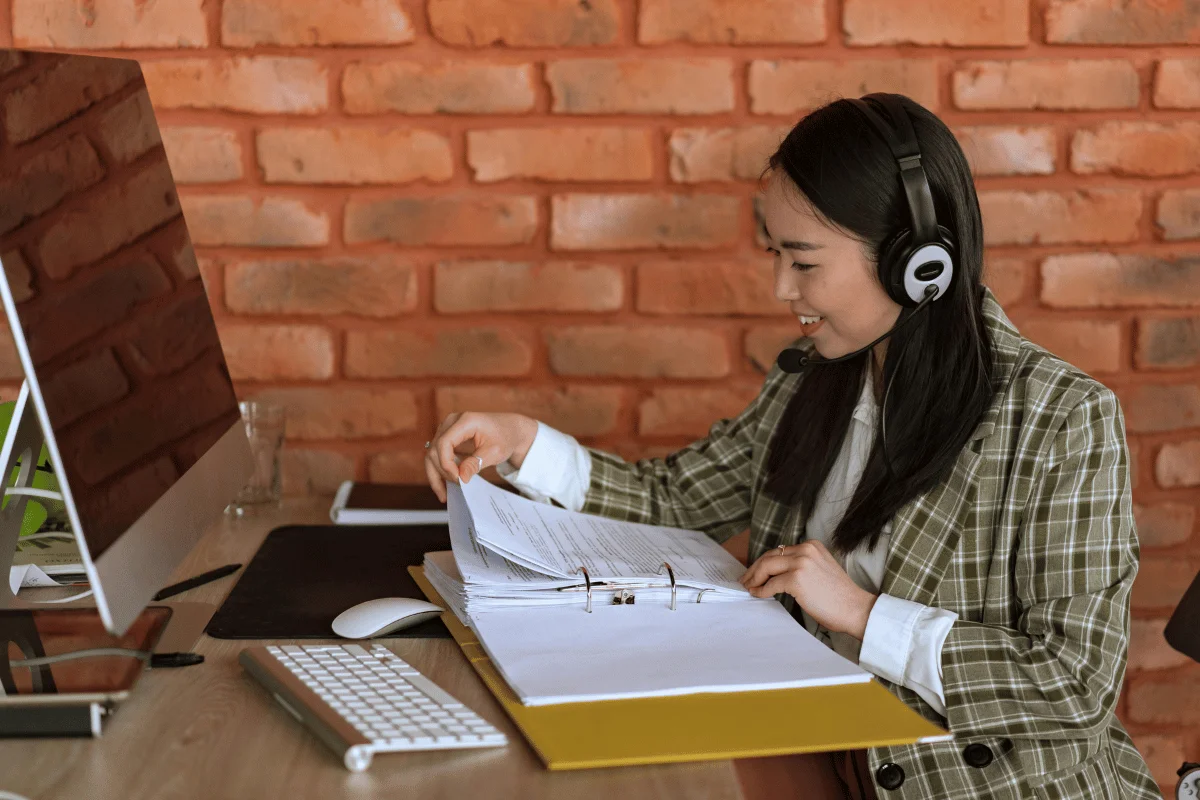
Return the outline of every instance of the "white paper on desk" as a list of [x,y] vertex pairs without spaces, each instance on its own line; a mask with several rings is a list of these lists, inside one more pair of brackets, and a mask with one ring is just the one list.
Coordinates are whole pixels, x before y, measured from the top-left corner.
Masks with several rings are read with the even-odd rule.
[[673,612],[666,603],[645,604],[639,599],[636,606],[596,605],[590,614],[578,606],[494,610],[472,615],[473,627],[491,660],[526,706],[709,692],[728,692],[867,682],[870,674],[816,640],[773,599],[720,603],[681,604]]
[[59,587],[63,585],[52,578],[36,565],[30,564],[23,564],[10,567],[10,590],[15,596],[21,588],[44,588]]
[[[479,544],[531,569],[562,578],[571,578],[580,564],[586,567],[593,580],[668,578],[661,572],[663,562],[670,563],[678,583],[696,587],[707,587],[749,596],[738,580],[746,569],[730,554],[701,532],[628,522],[575,512],[535,502],[495,487],[484,480],[472,480],[460,486]],[[466,568],[463,576],[473,582]],[[451,530],[456,526],[452,510]],[[449,506],[457,505],[452,497]]]

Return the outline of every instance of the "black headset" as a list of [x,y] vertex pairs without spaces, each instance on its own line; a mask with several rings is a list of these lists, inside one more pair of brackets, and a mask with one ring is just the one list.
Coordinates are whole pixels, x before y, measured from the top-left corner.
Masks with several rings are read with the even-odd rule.
[[[888,145],[897,162],[910,213],[911,227],[901,228],[881,245],[878,261],[878,275],[889,296],[899,305],[919,310],[946,294],[954,277],[955,246],[950,231],[937,223],[932,194],[922,165],[919,145],[909,116],[895,96],[882,93],[873,93],[860,98],[845,99],[862,114]],[[853,358],[868,350],[917,316],[916,311],[870,344],[851,353],[832,359],[812,358],[803,350],[791,348],[783,350],[777,358],[777,365],[785,372],[798,373],[810,365],[839,363]],[[892,119],[900,135],[867,103],[868,99],[879,103]]]

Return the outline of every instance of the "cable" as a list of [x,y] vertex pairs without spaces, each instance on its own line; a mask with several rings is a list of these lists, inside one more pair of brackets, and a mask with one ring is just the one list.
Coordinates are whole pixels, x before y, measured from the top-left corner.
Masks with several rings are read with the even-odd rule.
[[122,656],[135,657],[147,662],[152,656],[152,652],[126,648],[108,647],[106,648],[94,648],[69,652],[57,655],[23,659],[9,660],[9,666],[15,668],[29,668],[54,664],[62,662],[86,658],[109,656]]

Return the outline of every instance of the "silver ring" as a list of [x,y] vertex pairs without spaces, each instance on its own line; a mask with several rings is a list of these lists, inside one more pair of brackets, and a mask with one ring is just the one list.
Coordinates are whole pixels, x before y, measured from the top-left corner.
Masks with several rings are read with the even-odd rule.
[[475,456],[479,462],[479,469],[482,470],[484,466],[484,463],[482,457],[476,456]]
[[785,555],[785,545],[780,544],[782,545],[777,546],[780,555]]
[[424,447],[427,451],[431,446],[431,441],[426,441]]

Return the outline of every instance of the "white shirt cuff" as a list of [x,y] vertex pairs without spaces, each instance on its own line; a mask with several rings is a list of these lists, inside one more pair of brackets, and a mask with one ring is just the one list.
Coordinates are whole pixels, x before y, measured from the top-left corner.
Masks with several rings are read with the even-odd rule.
[[538,502],[549,503],[552,499],[573,512],[582,509],[590,481],[591,455],[575,438],[538,421],[535,438],[520,468],[515,470],[506,460],[496,466],[498,474],[525,496]]
[[945,701],[942,680],[941,653],[945,640],[958,617],[957,613],[882,594],[877,599],[869,616],[858,660],[862,667],[894,684],[902,685],[916,692],[940,714],[945,717]]

